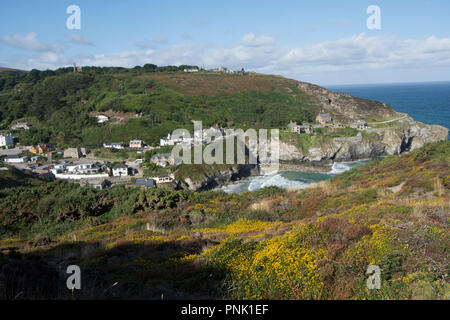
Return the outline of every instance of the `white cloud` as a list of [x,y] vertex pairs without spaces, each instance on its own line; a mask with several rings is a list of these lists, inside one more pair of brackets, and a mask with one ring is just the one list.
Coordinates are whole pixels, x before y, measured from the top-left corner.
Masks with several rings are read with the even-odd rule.
[[160,44],[164,44],[167,43],[168,39],[168,37],[167,35],[163,33],[160,33],[158,34],[153,37],[153,41],[156,43]]
[[69,33],[68,36],[72,43],[83,45],[94,45],[92,41],[88,36],[84,36],[76,33]]
[[156,48],[156,46],[153,42],[146,40],[144,41],[143,41],[136,43],[136,46],[142,49],[147,49],[145,50],[154,49]]
[[65,45],[61,43],[45,43],[37,39],[37,35],[34,31],[24,35],[17,34],[11,35],[4,35],[0,37],[1,42],[12,47],[28,50],[35,51],[62,51],[65,49]]
[[249,33],[243,36],[242,43],[245,46],[259,47],[260,46],[270,46],[275,44],[275,39],[272,37],[266,35],[262,35],[258,37],[253,33]]
[[206,21],[201,19],[197,19],[199,20],[192,21],[191,25],[192,24],[195,27],[200,27],[205,25],[206,23]]
[[[117,66],[131,67],[148,63],[153,63],[159,65],[178,65],[183,64],[200,65],[204,64],[208,68],[216,67],[222,65],[232,68],[241,67],[258,72],[279,74],[302,79],[319,79],[313,75],[320,75],[325,79],[332,73],[346,76],[350,74],[380,73],[384,71],[388,74],[397,74],[393,70],[408,70],[403,73],[408,74],[409,70],[421,70],[424,75],[430,70],[450,70],[450,38],[442,38],[432,37],[416,40],[402,40],[394,37],[378,36],[369,36],[363,33],[349,38],[345,38],[301,46],[277,46],[273,37],[263,35],[259,36],[249,33],[242,38],[241,44],[231,47],[219,47],[209,44],[185,44],[171,45],[160,49],[142,46],[137,50],[125,51],[92,55],[80,55],[69,58],[61,53],[37,53],[32,58],[14,57],[14,63],[8,63],[12,67],[25,69],[40,68],[55,68],[70,64],[75,61],[80,65]],[[36,51],[42,50],[40,46],[35,44]]]
[[335,19],[337,20],[333,20],[333,24],[334,24],[339,27],[343,27],[351,25],[351,21],[347,19]]
[[191,34],[187,33],[183,33],[182,36],[183,39],[192,39],[193,38]]

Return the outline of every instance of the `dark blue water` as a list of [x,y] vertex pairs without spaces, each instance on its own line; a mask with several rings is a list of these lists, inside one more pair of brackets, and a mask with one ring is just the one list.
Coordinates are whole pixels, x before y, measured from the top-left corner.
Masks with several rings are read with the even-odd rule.
[[[364,85],[327,86],[328,89],[338,92],[344,92],[357,97],[380,101],[389,105],[396,111],[408,114],[418,121],[428,124],[437,124],[450,128],[450,82],[436,82],[434,83],[394,84]],[[311,183],[323,180],[328,179],[357,165],[367,162],[365,160],[351,163],[335,163],[331,171],[327,173],[308,173],[296,171],[280,172],[263,176],[252,177],[221,188],[219,188],[228,193],[241,193],[245,191],[252,191],[269,186],[277,186],[283,188],[297,187],[298,188],[305,188],[309,187]]]
[[392,84],[349,85],[335,86],[327,86],[327,88],[334,91],[347,93],[357,97],[380,101],[389,105],[396,111],[406,113],[413,117],[416,120],[428,124],[437,124],[445,127],[450,128],[450,82],[430,82],[426,83]]

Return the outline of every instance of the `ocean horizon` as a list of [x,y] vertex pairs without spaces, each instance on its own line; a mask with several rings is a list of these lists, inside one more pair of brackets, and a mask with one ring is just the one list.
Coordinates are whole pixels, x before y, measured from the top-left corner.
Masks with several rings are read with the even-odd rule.
[[[402,83],[382,84],[367,84],[345,85],[324,86],[325,88],[342,93],[347,93],[356,97],[369,99],[379,101],[390,105],[395,111],[409,114],[414,120],[422,122],[426,124],[435,124],[450,128],[450,82]],[[307,188],[312,184],[320,181],[329,179],[340,173],[347,171],[354,167],[369,162],[366,160],[359,160],[361,161],[349,162],[335,163],[331,171],[324,173],[310,173],[298,171],[286,171],[244,179],[229,185],[217,188],[228,193],[241,193],[247,191],[253,191],[270,186],[275,186],[283,188],[296,187],[300,189]]]
[[444,81],[440,82],[426,82],[404,83],[378,84],[362,84],[340,85],[335,85],[323,86],[330,90],[342,93],[347,93],[355,97],[369,99],[379,101],[390,105],[395,111],[409,114],[414,120],[433,125],[440,125],[450,129],[450,81]]

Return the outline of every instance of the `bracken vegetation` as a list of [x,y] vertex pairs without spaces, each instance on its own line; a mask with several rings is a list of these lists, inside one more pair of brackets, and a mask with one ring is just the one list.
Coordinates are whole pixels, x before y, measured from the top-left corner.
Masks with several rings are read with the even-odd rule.
[[[0,296],[9,299],[53,298],[74,299],[144,298],[148,299],[199,298],[276,299],[450,299],[449,271],[450,142],[445,141],[428,145],[412,153],[376,160],[304,190],[283,190],[273,187],[237,195],[214,192],[193,193],[184,191],[116,187],[101,191],[59,182],[0,189],[0,251]],[[65,268],[73,263],[82,268],[82,290],[71,292],[65,288]],[[381,268],[381,290],[369,290],[366,286],[366,268],[374,263]]]

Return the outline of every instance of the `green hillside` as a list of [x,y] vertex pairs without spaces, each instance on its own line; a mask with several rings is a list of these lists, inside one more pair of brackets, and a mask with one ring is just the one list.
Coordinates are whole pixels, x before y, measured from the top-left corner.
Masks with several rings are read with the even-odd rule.
[[[333,93],[322,88],[277,76],[248,73],[242,76],[202,71],[195,73],[183,73],[184,66],[157,67],[153,64],[130,69],[109,67],[84,67],[83,72],[74,73],[72,68],[63,68],[56,70],[22,72],[6,71],[0,73],[0,130],[7,130],[14,122],[27,121],[32,125],[32,129],[24,132],[13,132],[23,144],[51,143],[60,147],[71,146],[99,147],[103,143],[141,139],[151,144],[159,142],[160,138],[178,128],[192,129],[192,120],[202,120],[205,127],[217,125],[224,127],[249,128],[282,128],[291,120],[301,123],[314,121],[319,112],[330,112],[330,107],[338,119],[348,118],[344,107],[350,105],[355,108],[351,115],[377,116],[394,113],[391,108],[381,103]],[[99,125],[95,116],[103,113],[110,117],[110,121]],[[334,109],[331,98],[335,99],[338,106]]]
[[[11,166],[4,166],[0,161],[0,189],[15,187],[24,186],[35,186],[44,183],[44,181],[37,178],[29,171],[21,171]],[[8,170],[3,170],[6,169]]]
[[[230,195],[220,192],[193,193],[185,191],[117,187],[100,191],[74,184],[55,182],[33,187],[8,188],[0,190],[0,298],[12,299],[20,294],[20,298],[108,299],[133,298],[172,299],[176,298],[295,299],[450,299],[450,287],[448,273],[450,244],[449,231],[450,193],[450,141],[441,141],[402,156],[390,156],[353,169],[306,190],[283,190],[272,187],[240,195]],[[59,277],[64,266],[78,264],[83,272],[83,290],[72,292],[67,291]],[[369,264],[381,267],[381,290],[367,290],[365,273]]]
[[[146,67],[133,69],[84,67],[82,73],[73,73],[71,68],[59,69],[55,71],[7,72],[0,74],[0,128],[6,129],[11,123],[19,120],[28,120],[32,125],[32,129],[26,132],[17,132],[22,144],[51,143],[62,146],[66,145],[96,147],[105,142],[126,141],[137,137],[149,143],[159,142],[159,138],[179,127],[191,128],[192,124],[191,120],[202,120],[205,126],[218,125],[232,127],[276,127],[285,126],[290,120],[303,121],[312,121],[315,117],[315,99],[300,91],[296,86],[296,81],[270,76],[250,74],[243,76],[204,73],[188,74],[178,71],[184,67]],[[97,124],[94,115],[105,112],[112,117],[111,122],[104,124]],[[134,114],[143,112],[143,117],[137,118]]]

